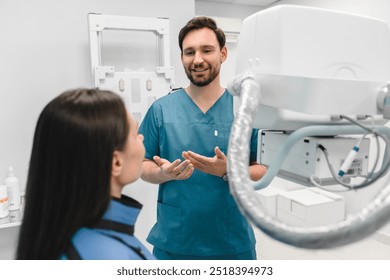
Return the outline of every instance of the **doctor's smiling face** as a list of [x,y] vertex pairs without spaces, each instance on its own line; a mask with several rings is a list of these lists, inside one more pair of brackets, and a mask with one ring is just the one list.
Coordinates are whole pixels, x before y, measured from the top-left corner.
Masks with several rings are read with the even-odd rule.
[[200,29],[196,29],[188,32],[183,41],[182,46],[182,53],[181,57],[185,72],[189,80],[195,85],[201,87],[206,86],[219,76],[221,64],[226,60],[227,54],[227,50],[224,45],[221,49],[216,35],[210,28],[205,27]]

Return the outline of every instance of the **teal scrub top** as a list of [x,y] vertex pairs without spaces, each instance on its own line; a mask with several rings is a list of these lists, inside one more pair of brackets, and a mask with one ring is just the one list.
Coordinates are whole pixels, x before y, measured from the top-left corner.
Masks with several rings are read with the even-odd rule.
[[[255,245],[254,233],[247,221],[240,212],[230,192],[228,183],[220,177],[204,173],[195,169],[193,175],[186,180],[174,180],[160,184],[158,196],[157,215],[157,221],[146,240],[154,246],[172,253],[197,256],[206,256],[235,254],[253,249]],[[153,156],[157,155],[172,162],[177,159],[182,159],[182,152],[189,150],[207,157],[215,157],[214,148],[217,146],[227,155],[229,137],[233,119],[233,98],[227,90],[206,113],[202,112],[185,91],[181,89],[159,99],[155,101],[149,109],[139,129],[139,133],[144,135],[144,143],[146,150],[146,158],[153,160]],[[250,161],[256,161],[257,129],[252,135]]]

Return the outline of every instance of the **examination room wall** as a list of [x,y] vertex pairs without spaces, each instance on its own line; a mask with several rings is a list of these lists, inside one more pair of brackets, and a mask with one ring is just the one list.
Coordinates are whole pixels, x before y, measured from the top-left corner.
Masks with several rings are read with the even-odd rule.
[[[170,47],[171,63],[175,70],[175,85],[180,86],[187,83],[180,59],[180,52],[177,42],[177,34],[182,26],[195,15],[194,0],[148,0],[138,1],[116,0],[74,0],[62,1],[40,0],[33,1],[25,0],[6,1],[0,0],[0,7],[0,108],[0,184],[4,183],[8,167],[13,166],[20,183],[21,190],[24,191],[27,177],[28,165],[35,126],[39,114],[48,101],[65,90],[77,87],[91,87],[91,76],[87,18],[88,13],[96,13],[142,17],[161,17],[170,18]],[[125,192],[133,196],[145,205],[135,231],[142,241],[155,219],[155,203],[157,187],[139,180],[133,185],[125,188]],[[19,227],[0,228],[0,259],[9,259],[13,257]],[[147,68],[155,67],[155,61],[137,61]]]

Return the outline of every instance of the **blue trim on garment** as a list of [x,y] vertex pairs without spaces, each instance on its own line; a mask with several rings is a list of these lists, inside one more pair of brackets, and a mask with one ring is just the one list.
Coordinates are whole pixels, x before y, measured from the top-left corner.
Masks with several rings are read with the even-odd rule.
[[[149,259],[156,259],[137,238],[132,234],[134,231],[134,225],[142,207],[140,203],[129,197],[122,196],[121,199],[113,198],[108,208],[100,221],[91,227],[85,227],[78,230],[73,237],[71,241],[75,251],[77,252],[81,259],[132,259],[136,260]],[[64,258],[73,258],[65,254]]]
[[129,197],[122,195],[120,199],[116,198],[113,198],[108,208],[104,214],[101,220],[107,220],[125,224],[126,225],[134,225],[141,209],[142,205],[137,201]]

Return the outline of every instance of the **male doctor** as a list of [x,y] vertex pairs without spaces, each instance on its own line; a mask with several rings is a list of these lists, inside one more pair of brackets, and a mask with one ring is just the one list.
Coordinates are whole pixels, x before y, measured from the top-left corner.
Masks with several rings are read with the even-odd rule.
[[[256,259],[254,231],[240,212],[229,190],[226,156],[230,132],[233,121],[233,96],[220,85],[220,67],[227,57],[227,49],[225,45],[225,36],[222,30],[218,28],[214,20],[207,17],[198,17],[190,20],[179,32],[179,44],[181,51],[181,59],[187,76],[190,81],[189,86],[171,93],[153,103],[140,126],[139,133],[144,134],[144,143],[146,150],[146,157],[143,163],[142,179],[159,185],[157,212],[157,221],[146,240],[155,246],[153,252],[158,259],[235,259]],[[253,131],[249,167],[249,172],[252,180],[258,180],[266,173],[266,168],[256,162],[257,131]]]

